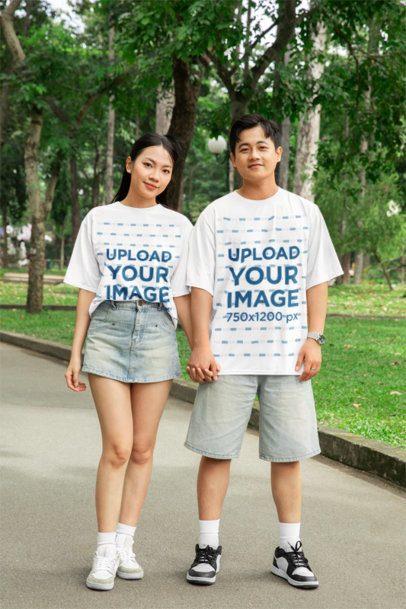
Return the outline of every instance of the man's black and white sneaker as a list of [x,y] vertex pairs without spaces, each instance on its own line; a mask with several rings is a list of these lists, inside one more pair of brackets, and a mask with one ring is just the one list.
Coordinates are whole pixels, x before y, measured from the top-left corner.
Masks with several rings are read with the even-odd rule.
[[196,555],[195,559],[186,575],[187,581],[192,584],[203,585],[210,585],[215,583],[216,579],[216,575],[220,569],[220,563],[222,548],[220,545],[217,549],[207,546],[201,549],[197,543],[195,550],[196,550]]
[[294,547],[289,543],[285,548],[277,547],[275,551],[272,568],[271,572],[285,579],[293,586],[307,589],[318,587],[319,583],[302,551],[302,543],[299,539]]

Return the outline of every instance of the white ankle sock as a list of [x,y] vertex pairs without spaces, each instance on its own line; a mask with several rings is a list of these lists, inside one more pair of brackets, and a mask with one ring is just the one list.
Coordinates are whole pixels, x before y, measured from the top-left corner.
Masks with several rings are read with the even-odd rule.
[[286,547],[286,544],[290,544],[294,546],[300,538],[300,531],[301,523],[285,523],[279,522],[279,530],[280,536],[279,547]]
[[220,519],[216,520],[199,520],[199,547],[203,548],[208,545],[215,549],[219,546],[219,529]]
[[137,527],[124,524],[125,523],[118,523],[116,531],[116,536],[115,540],[118,546],[120,545],[130,538],[132,542]]

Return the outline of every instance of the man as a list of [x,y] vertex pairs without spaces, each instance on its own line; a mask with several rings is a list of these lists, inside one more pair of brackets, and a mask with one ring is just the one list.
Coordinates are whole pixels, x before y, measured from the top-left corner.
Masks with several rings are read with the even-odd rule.
[[276,186],[275,169],[282,155],[278,125],[259,115],[246,115],[234,122],[229,137],[231,160],[242,179],[242,187],[213,202],[202,212],[192,232],[187,283],[192,287],[193,350],[187,367],[191,378],[200,382],[185,445],[202,456],[197,483],[200,534],[195,557],[186,579],[193,584],[214,584],[219,568],[222,549],[219,543],[219,521],[228,485],[231,459],[238,456],[255,397],[258,392],[260,404],[259,457],[271,463],[272,491],[279,519],[280,539],[274,554],[272,572],[297,587],[316,588],[318,582],[304,554],[300,538],[301,510],[301,476],[300,461],[320,453],[311,380],[320,370],[329,281],[343,273],[321,213],[315,204]]

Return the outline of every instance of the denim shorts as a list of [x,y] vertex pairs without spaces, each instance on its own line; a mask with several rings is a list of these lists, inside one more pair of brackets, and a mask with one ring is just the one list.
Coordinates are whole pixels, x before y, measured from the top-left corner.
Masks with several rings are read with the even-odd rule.
[[311,380],[299,381],[299,375],[220,375],[217,381],[199,385],[185,444],[186,447],[205,456],[217,459],[231,459],[239,456],[242,442],[250,417],[254,400],[257,394],[260,402],[259,419],[259,458],[267,461],[282,462],[296,461],[311,457],[320,453],[315,407]]
[[161,304],[142,304],[132,301],[119,302],[115,301],[104,301],[93,312],[87,334],[82,371],[129,383],[140,383],[157,382],[172,379],[180,375],[181,371],[176,336],[176,330],[170,316]]

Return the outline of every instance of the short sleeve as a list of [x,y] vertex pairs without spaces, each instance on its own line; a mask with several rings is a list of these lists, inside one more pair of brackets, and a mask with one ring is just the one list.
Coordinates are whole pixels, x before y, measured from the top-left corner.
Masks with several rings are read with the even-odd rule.
[[214,208],[210,205],[200,215],[194,227],[190,237],[187,276],[187,282],[188,286],[201,288],[213,295],[214,291],[215,271],[215,225]]
[[64,283],[96,293],[98,288],[101,275],[96,256],[94,250],[92,236],[92,221],[91,212],[89,212],[82,222],[73,250],[64,279]]
[[190,235],[194,225],[188,220],[182,228],[183,235],[182,242],[182,246],[179,260],[171,278],[172,297],[177,297],[186,295],[191,293],[186,281],[187,277],[187,264],[189,244]]
[[310,229],[307,266],[306,281],[306,290],[321,283],[327,282],[343,274],[343,271],[330,236],[324,219],[318,207],[314,205],[310,223]]

